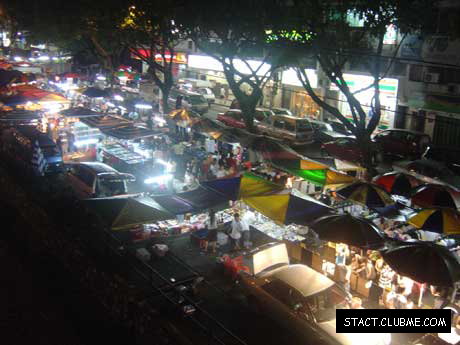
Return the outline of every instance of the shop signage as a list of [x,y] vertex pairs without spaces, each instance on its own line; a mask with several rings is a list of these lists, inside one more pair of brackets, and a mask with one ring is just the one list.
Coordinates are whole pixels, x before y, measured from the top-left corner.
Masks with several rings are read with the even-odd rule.
[[414,92],[411,97],[408,101],[408,105],[413,108],[419,109],[423,109],[435,111],[439,111],[449,113],[453,113],[460,114],[460,97],[456,96],[430,95],[419,93]]
[[[344,78],[346,83],[352,92],[364,88],[372,84],[373,82],[373,77],[361,75],[344,74]],[[384,94],[390,97],[397,97],[398,80],[393,78],[384,78],[379,83],[380,94]],[[330,90],[339,90],[335,84],[331,83]],[[373,94],[373,88],[363,92],[369,93],[369,91]]]
[[390,24],[387,28],[387,30],[384,36],[383,40],[383,44],[387,44],[392,45],[397,43],[397,31],[396,27],[392,24]]
[[460,39],[450,39],[446,36],[432,36],[425,39],[425,40],[422,46],[422,59],[431,62],[456,65],[460,65],[460,56],[458,53],[460,50]]
[[408,35],[403,41],[401,45],[400,52],[400,57],[407,58],[416,59],[420,59],[421,57],[421,53],[423,41],[419,36],[415,35]]
[[[187,53],[177,52],[173,54],[173,63],[178,64],[187,64]],[[139,55],[143,56],[144,58],[148,58],[150,55],[150,51],[145,49],[137,49],[137,54],[131,53],[132,58],[136,59],[140,59]],[[156,52],[155,57],[155,61],[158,62],[163,62],[163,58],[162,54]],[[168,63],[171,58],[171,54],[168,52],[165,53],[165,58]]]

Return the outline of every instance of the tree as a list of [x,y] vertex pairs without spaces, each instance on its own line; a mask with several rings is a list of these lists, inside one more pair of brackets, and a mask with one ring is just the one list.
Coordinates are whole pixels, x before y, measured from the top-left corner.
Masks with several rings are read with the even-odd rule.
[[[434,4],[430,0],[411,0],[405,1],[391,0],[361,1],[345,0],[340,2],[330,1],[319,2],[313,1],[295,1],[294,11],[284,30],[274,32],[278,49],[287,49],[292,59],[290,63],[295,69],[304,88],[314,101],[328,113],[339,120],[356,136],[358,143],[364,154],[363,166],[368,169],[371,176],[375,173],[374,152],[372,148],[371,135],[379,124],[382,111],[379,82],[388,74],[406,34],[420,30]],[[304,61],[305,56],[313,56],[328,79],[333,84],[342,92],[346,99],[352,115],[351,121],[335,106],[315,92],[306,73]],[[344,73],[352,63],[361,65],[372,77],[373,81],[363,89],[352,91],[345,81]],[[397,27],[402,37],[399,44],[388,47],[383,43],[385,35],[389,26]],[[369,89],[373,89],[373,99],[370,110],[357,99],[359,93]],[[351,17],[358,23],[353,23]],[[369,120],[368,112],[372,114]]]
[[179,5],[179,1],[169,0],[158,2],[154,2],[147,0],[138,0],[133,3],[122,27],[128,32],[126,44],[129,46],[131,53],[147,64],[149,67],[149,74],[160,89],[162,93],[162,98],[163,108],[165,112],[169,112],[168,99],[170,91],[174,84],[173,71],[174,57],[176,53],[176,48],[184,39],[184,34],[180,27],[175,21],[175,16]]
[[[242,1],[238,0],[225,2],[204,1],[187,8],[181,21],[198,48],[221,63],[223,67],[223,72],[233,94],[238,101],[243,114],[247,129],[253,131],[255,109],[263,95],[262,89],[280,66],[283,56],[283,52],[272,49],[267,49],[270,44],[266,39],[266,30],[272,27],[271,21],[276,20],[275,15],[277,11],[277,1],[260,1],[254,0]],[[241,65],[236,64],[236,60],[241,60]]]

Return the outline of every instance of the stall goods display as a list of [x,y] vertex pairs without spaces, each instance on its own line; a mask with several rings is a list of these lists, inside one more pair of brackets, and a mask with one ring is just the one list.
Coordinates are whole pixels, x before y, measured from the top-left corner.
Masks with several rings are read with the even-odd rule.
[[294,225],[285,226],[281,226],[267,219],[266,221],[259,222],[259,221],[252,224],[253,227],[271,237],[279,241],[286,240],[293,242],[303,241],[306,237],[298,235],[299,227]]

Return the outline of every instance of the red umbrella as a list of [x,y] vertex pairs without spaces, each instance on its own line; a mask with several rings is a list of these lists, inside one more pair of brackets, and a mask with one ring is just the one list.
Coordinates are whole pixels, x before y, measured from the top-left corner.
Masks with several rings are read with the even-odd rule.
[[456,209],[460,208],[460,192],[455,191],[445,186],[429,184],[424,185],[420,186],[415,189],[412,197],[412,201],[414,204],[423,208],[442,207],[446,207]]
[[409,197],[413,188],[421,183],[415,178],[411,176],[401,173],[395,172],[391,172],[376,177],[373,181],[376,184],[384,188],[388,193],[402,196]]

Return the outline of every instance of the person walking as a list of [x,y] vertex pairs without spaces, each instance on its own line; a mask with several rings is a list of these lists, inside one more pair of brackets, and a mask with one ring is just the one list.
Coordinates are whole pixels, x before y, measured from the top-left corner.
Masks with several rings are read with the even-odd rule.
[[207,237],[205,243],[204,251],[207,252],[208,250],[208,246],[210,245],[212,249],[212,253],[214,254],[216,253],[217,237],[217,220],[214,209],[210,209],[209,213],[209,217],[207,225],[208,231]]
[[241,249],[240,243],[242,235],[243,229],[243,225],[240,219],[240,215],[236,212],[234,215],[234,220],[232,221],[231,228],[230,237],[232,244],[233,250],[237,250]]

